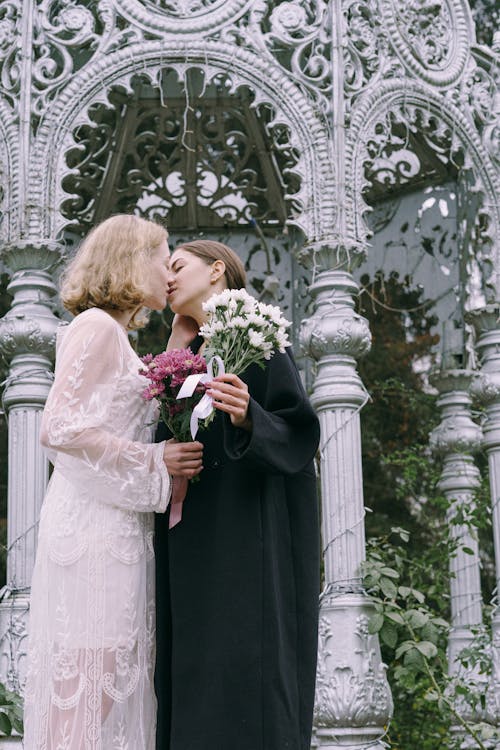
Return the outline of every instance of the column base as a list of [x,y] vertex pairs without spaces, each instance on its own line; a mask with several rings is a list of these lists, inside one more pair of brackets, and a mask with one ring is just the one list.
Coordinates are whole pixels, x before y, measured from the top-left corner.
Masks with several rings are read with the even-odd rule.
[[14,593],[0,601],[0,680],[8,690],[22,695],[26,676],[26,651],[27,645],[29,606],[29,595],[25,593]]
[[486,695],[486,714],[487,720],[496,727],[500,727],[500,610],[498,607],[493,614],[492,621],[492,670]]
[[21,736],[18,735],[10,737],[4,737],[0,738],[0,750],[20,750],[23,746],[23,741]]
[[[387,750],[388,745],[383,739],[384,730],[378,727],[366,727],[355,729],[322,729],[316,730],[316,735],[318,744],[315,747],[321,748],[321,750],[336,750],[342,748],[349,748],[349,750]],[[374,740],[374,736],[379,738]]]
[[359,593],[332,593],[323,598],[320,608],[319,645],[314,725],[319,748],[336,748],[349,747],[358,750],[387,747],[383,739],[393,711],[392,697],[381,658],[378,637],[368,632],[368,624],[374,608],[368,597]]

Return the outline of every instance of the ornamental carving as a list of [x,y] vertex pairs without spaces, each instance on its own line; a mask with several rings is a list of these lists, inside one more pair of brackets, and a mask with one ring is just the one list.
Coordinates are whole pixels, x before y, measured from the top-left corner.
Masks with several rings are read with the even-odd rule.
[[26,617],[28,610],[28,604],[25,600],[24,607],[16,602],[7,598],[12,593],[8,590],[7,595],[3,601],[6,610],[0,614],[0,626],[2,630],[2,646],[0,652],[0,662],[2,673],[6,677],[3,681],[6,688],[21,695],[24,686],[26,651],[28,634]]
[[[329,153],[327,134],[321,118],[297,87],[288,81],[284,84],[283,74],[266,66],[261,59],[217,43],[211,46],[213,58],[206,82],[207,87],[220,77],[217,67],[222,65],[222,60],[232,63],[232,74],[222,77],[230,93],[246,85],[254,97],[253,106],[270,106],[273,112],[270,130],[279,133],[276,148],[284,153],[290,148],[300,156],[290,173],[297,176],[293,193],[287,196],[292,202],[288,219],[313,238],[322,232],[321,227],[332,222],[337,209],[332,199],[332,185],[335,172]],[[75,109],[75,98],[82,94],[82,87],[95,101],[103,102],[102,79],[88,72],[82,80],[75,79],[69,87],[56,127],[48,128],[42,122],[32,169],[40,174],[40,189],[47,198],[38,199],[39,206],[47,206],[46,200],[61,206],[64,199],[60,184],[54,184],[55,172],[44,173],[38,165],[44,160],[47,149],[57,154],[57,175],[64,175],[69,170],[64,164],[66,151],[76,148],[73,132],[79,125],[90,122],[86,107],[82,110]],[[153,47],[137,49],[137,53],[152,60],[151,67],[141,69],[141,75],[146,75],[153,88],[158,87],[163,70],[158,65],[169,56],[185,55],[185,50],[175,45],[170,50],[156,42]],[[134,56],[116,53],[116,68],[111,57],[106,60],[106,70],[99,70],[100,76],[109,75],[116,86],[122,86],[126,92],[133,92]],[[181,82],[185,80],[186,64],[172,63],[169,67],[176,71]],[[299,145],[309,140],[312,146],[300,152]],[[45,208],[40,211],[40,222],[50,215]],[[197,67],[194,57],[187,67]]]
[[[379,195],[377,185],[401,187],[415,180],[443,180],[442,169],[445,164],[448,174],[455,169],[457,175],[466,176],[470,195],[477,196],[477,209],[471,221],[475,226],[474,256],[482,278],[482,285],[486,300],[495,299],[497,281],[491,255],[500,237],[500,204],[496,197],[498,178],[479,136],[470,119],[450,101],[446,108],[438,95],[416,83],[409,85],[406,91],[400,91],[397,83],[388,81],[380,85],[377,91],[363,97],[353,111],[350,132],[347,144],[346,164],[348,179],[346,210],[351,220],[358,225],[358,232],[367,231],[359,222],[366,208],[362,195],[375,197]],[[475,283],[470,277],[468,284]]]
[[332,655],[329,643],[335,636],[328,617],[321,617],[319,627],[319,657],[316,687],[315,724],[316,728],[343,726],[359,727],[384,725],[392,713],[392,700],[385,673],[385,668],[377,655],[378,648],[374,647],[376,637],[368,634],[368,616],[359,614],[355,633],[359,646],[357,653],[363,656],[358,670],[349,664],[336,665],[332,669],[329,665],[329,659]]
[[[74,135],[75,147],[65,155],[71,172],[63,182],[64,190],[74,196],[63,201],[62,212],[78,231],[86,231],[100,218],[113,213],[134,211],[147,218],[167,220],[170,231],[188,226],[194,231],[255,223],[260,226],[278,227],[285,224],[287,212],[283,198],[283,185],[288,183],[288,195],[295,193],[292,175],[296,162],[286,131],[280,126],[270,127],[272,112],[267,108],[254,108],[250,96],[243,92],[236,98],[226,96],[222,84],[210,86],[204,99],[193,99],[188,109],[184,98],[169,98],[168,107],[162,107],[150,86],[138,79],[134,84],[135,100],[130,104],[116,91],[110,94],[110,106],[96,105],[91,112],[91,124],[79,126]],[[174,89],[175,81],[165,76],[162,81],[165,88]],[[152,93],[153,97],[140,99],[140,93]],[[188,76],[185,85],[195,89]],[[120,143],[120,148],[112,150],[115,142]],[[294,209],[292,199],[287,211]],[[110,176],[114,180],[112,188],[109,182]]]
[[45,319],[28,318],[23,312],[9,313],[0,320],[0,351],[6,359],[10,360],[14,356],[31,353],[53,359],[55,343],[55,330],[59,322],[57,319],[46,318],[46,325],[42,325]]
[[116,0],[116,6],[123,17],[140,28],[152,34],[168,36],[181,34],[185,36],[194,35],[201,35],[218,32],[223,26],[233,24],[252,4],[252,0]]
[[450,0],[418,0],[402,3],[395,0],[380,0],[380,8],[386,32],[391,43],[404,66],[421,79],[433,85],[447,87],[456,82],[464,70],[469,53],[469,20],[461,3]]
[[332,305],[331,311],[325,312],[320,310],[318,314],[306,319],[302,323],[300,333],[300,339],[303,350],[315,359],[319,359],[325,355],[340,354],[357,358],[367,353],[371,345],[371,336],[366,319],[350,310],[337,309]]

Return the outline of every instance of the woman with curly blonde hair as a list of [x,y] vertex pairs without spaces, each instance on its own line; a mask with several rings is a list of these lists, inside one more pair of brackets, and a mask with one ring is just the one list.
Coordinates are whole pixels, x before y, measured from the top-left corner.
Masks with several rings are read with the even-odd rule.
[[61,301],[76,317],[60,331],[57,343],[55,379],[44,410],[40,439],[55,466],[40,514],[37,556],[32,580],[24,743],[25,750],[150,750],[154,748],[156,705],[153,688],[155,629],[154,592],[153,513],[165,513],[170,496],[171,476],[192,477],[201,471],[202,444],[153,443],[154,406],[140,397],[145,383],[139,372],[140,360],[130,345],[126,332],[143,324],[142,307],[160,310],[166,305],[169,257],[166,231],[158,225],[131,215],[116,215],[92,229],[62,277]]

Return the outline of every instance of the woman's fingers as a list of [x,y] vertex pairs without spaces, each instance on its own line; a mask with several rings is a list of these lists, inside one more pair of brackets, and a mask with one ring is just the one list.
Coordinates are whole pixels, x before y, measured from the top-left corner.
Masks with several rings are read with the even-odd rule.
[[236,426],[240,426],[247,423],[249,398],[248,387],[239,377],[231,373],[227,373],[216,378],[208,384],[207,392],[211,397],[216,408],[226,413],[230,416],[231,422]]
[[167,441],[164,450],[164,461],[170,474],[175,476],[179,475],[191,477],[197,474],[202,470],[203,444],[197,441],[186,443],[182,443],[172,440]]

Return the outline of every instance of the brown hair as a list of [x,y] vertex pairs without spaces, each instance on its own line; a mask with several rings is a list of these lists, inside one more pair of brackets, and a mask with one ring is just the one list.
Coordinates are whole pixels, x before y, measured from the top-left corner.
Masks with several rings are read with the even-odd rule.
[[[107,219],[92,229],[82,243],[62,275],[60,295],[65,308],[75,315],[93,307],[114,309],[122,311],[142,307],[145,297],[144,284],[148,266],[148,261],[152,254],[168,237],[167,231],[160,225],[134,215],[118,214]],[[129,324],[130,329],[141,327],[147,321],[143,318],[137,320],[135,314]]]
[[210,265],[217,260],[222,260],[225,265],[225,273],[228,289],[237,289],[244,288],[246,283],[246,274],[244,266],[237,254],[225,244],[216,241],[208,240],[195,240],[191,242],[184,243],[175,249],[183,249],[195,256],[201,259]]

